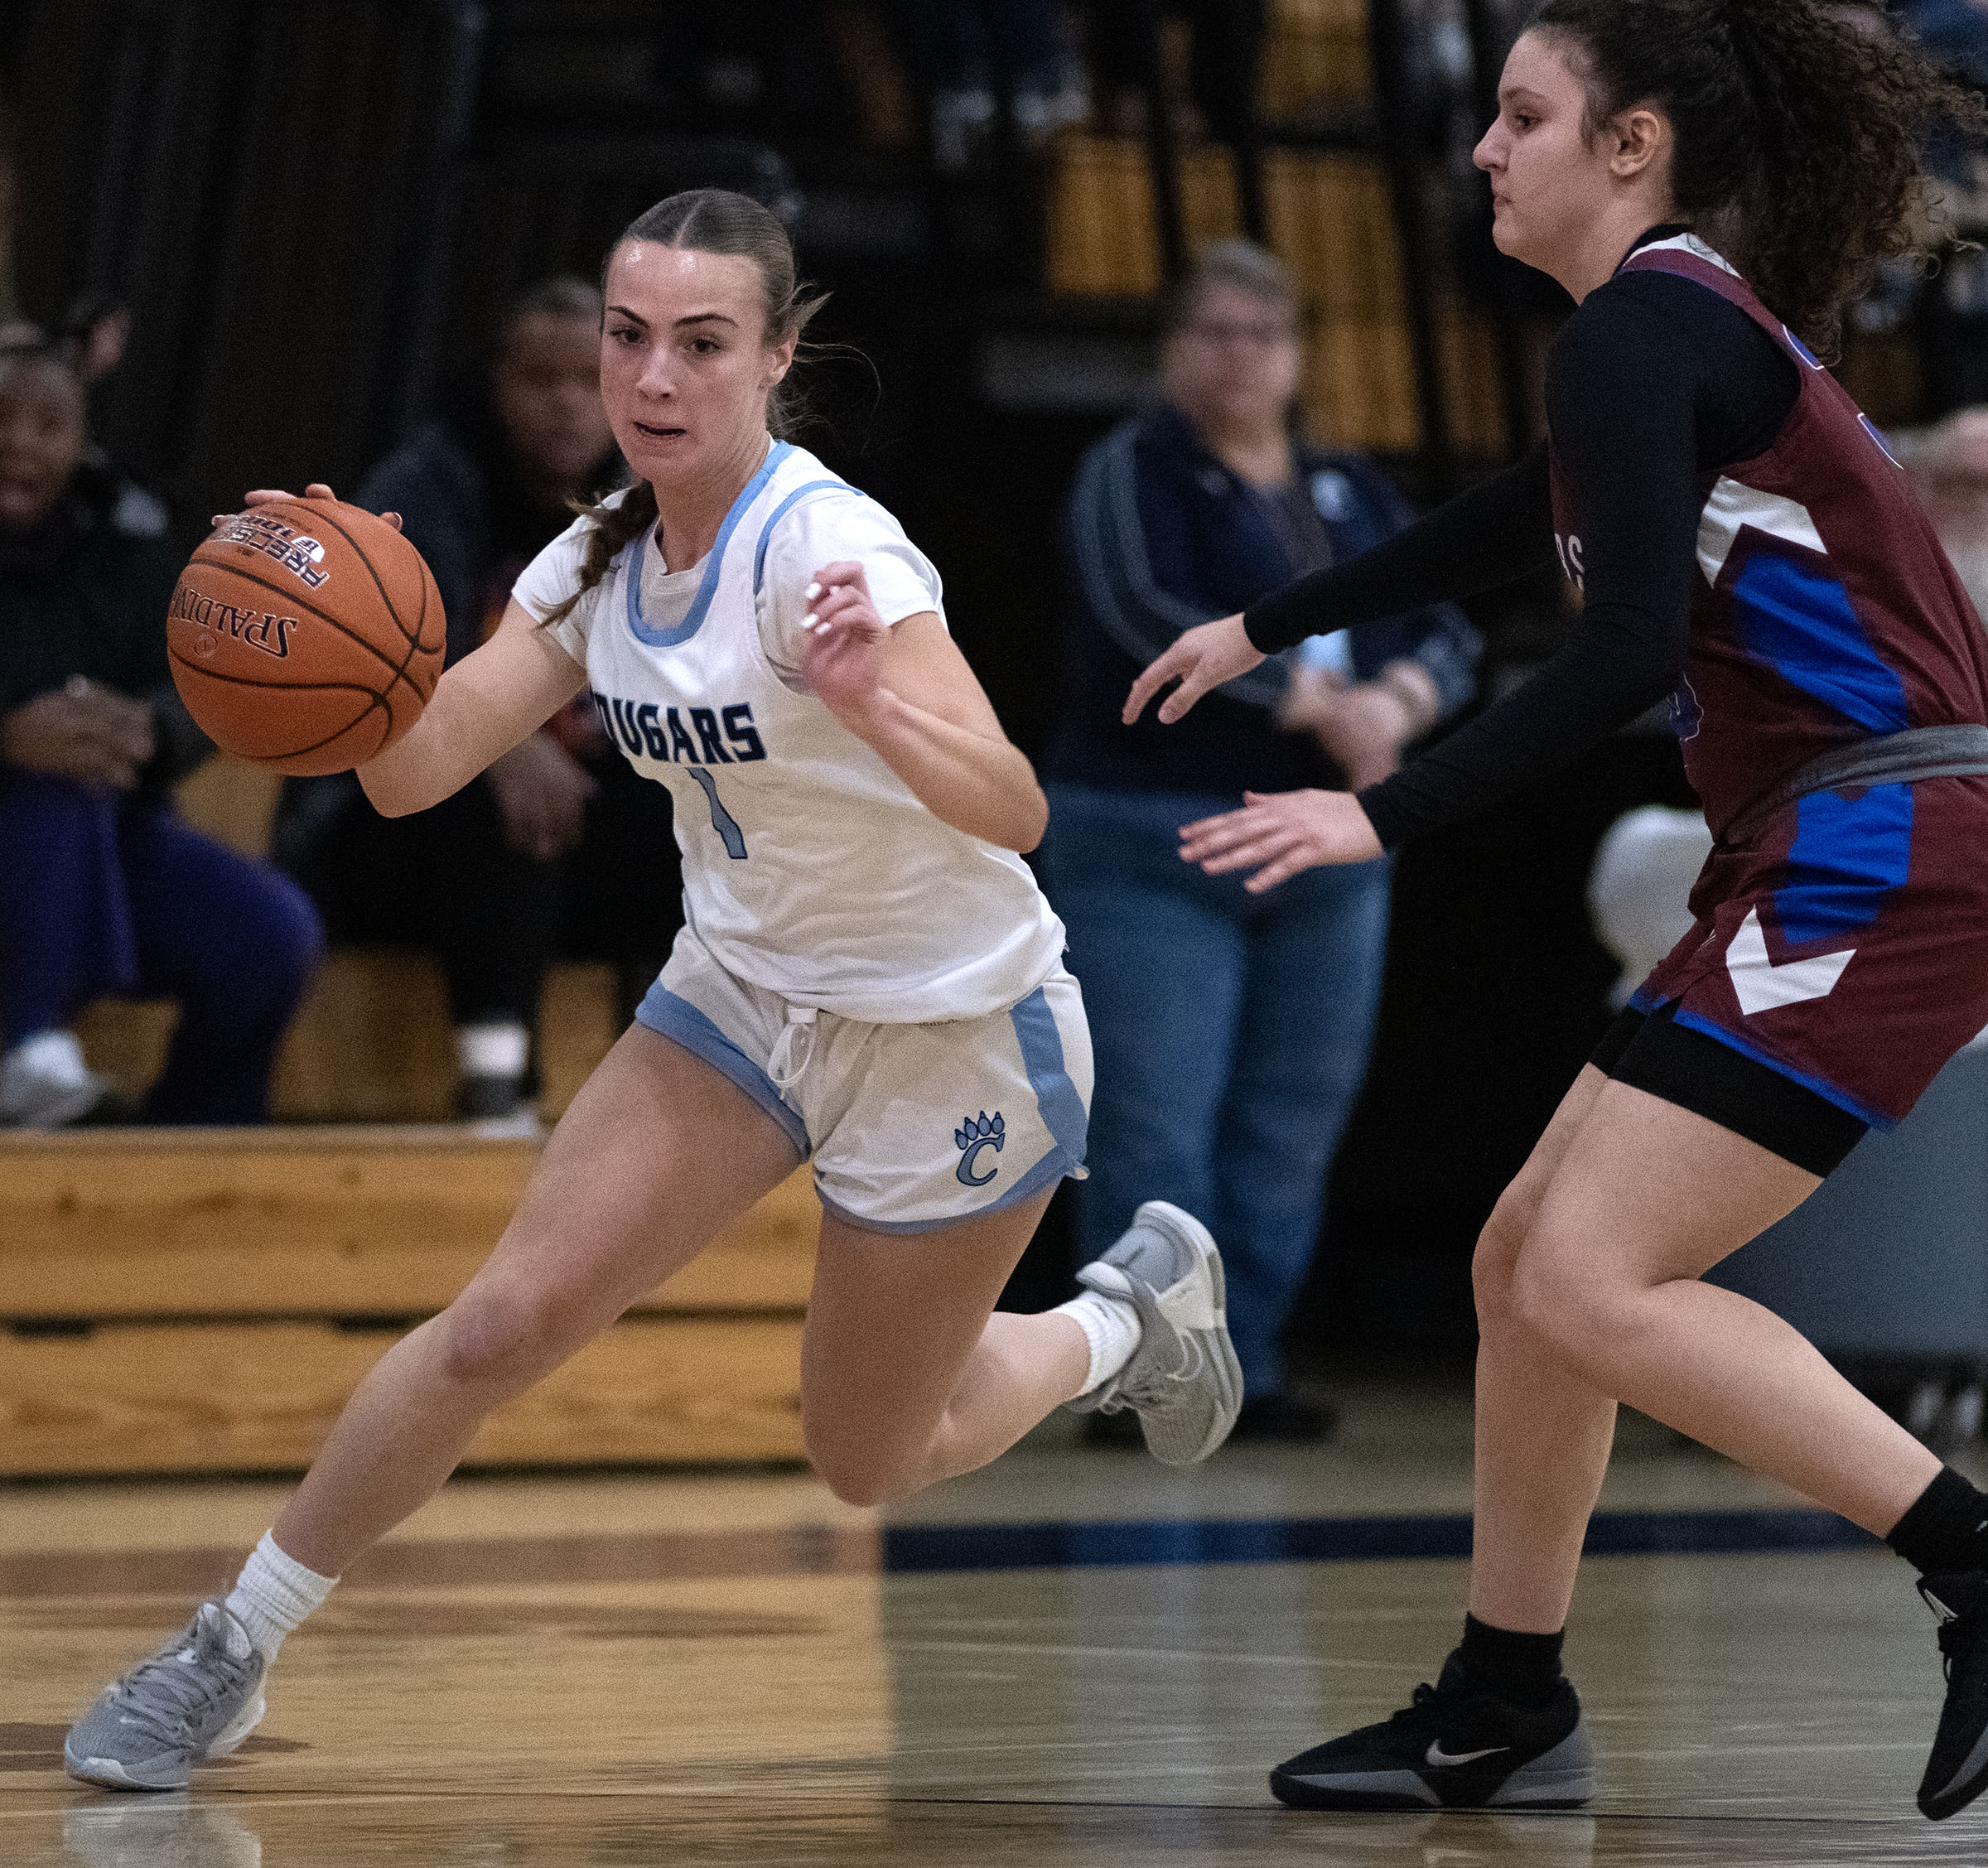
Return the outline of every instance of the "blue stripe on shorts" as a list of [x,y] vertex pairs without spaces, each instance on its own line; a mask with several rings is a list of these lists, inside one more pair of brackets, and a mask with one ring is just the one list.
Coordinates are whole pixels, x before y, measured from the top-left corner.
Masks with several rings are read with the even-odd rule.
[[718,1070],[760,1105],[784,1130],[803,1161],[813,1151],[803,1120],[783,1097],[763,1069],[726,1036],[707,1015],[658,982],[649,991],[637,1011],[636,1019],[648,1028],[675,1042]]

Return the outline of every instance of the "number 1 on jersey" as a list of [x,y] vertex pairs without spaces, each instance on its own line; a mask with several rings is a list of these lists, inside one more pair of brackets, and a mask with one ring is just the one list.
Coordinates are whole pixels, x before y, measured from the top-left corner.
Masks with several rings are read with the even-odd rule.
[[712,828],[722,838],[728,857],[733,860],[746,860],[749,854],[741,828],[721,802],[714,778],[707,771],[697,766],[686,765],[679,767],[704,789],[709,802]]

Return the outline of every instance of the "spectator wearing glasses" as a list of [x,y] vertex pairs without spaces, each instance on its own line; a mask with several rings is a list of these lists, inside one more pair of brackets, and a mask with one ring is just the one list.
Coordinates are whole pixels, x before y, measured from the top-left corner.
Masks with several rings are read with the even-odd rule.
[[1368,463],[1308,445],[1291,419],[1302,364],[1298,300],[1282,266],[1239,240],[1209,246],[1175,297],[1165,337],[1160,398],[1103,440],[1083,461],[1068,513],[1074,586],[1068,707],[1045,765],[1052,812],[1043,862],[1092,1016],[1098,1061],[1092,1175],[1078,1197],[1083,1258],[1122,1229],[1139,1199],[1157,1195],[1197,1214],[1224,1241],[1229,1321],[1247,1384],[1238,1437],[1315,1441],[1330,1431],[1329,1412],[1289,1392],[1279,1337],[1320,1231],[1326,1173],[1366,1069],[1381,984],[1389,902],[1387,862],[1308,873],[1260,897],[1181,862],[1177,830],[1256,791],[1358,788],[1392,771],[1407,746],[1471,697],[1479,638],[1457,610],[1439,605],[1346,639],[1315,639],[1218,691],[1175,726],[1120,719],[1130,683],[1181,630],[1233,611],[1298,572],[1355,555],[1410,522],[1410,509]]

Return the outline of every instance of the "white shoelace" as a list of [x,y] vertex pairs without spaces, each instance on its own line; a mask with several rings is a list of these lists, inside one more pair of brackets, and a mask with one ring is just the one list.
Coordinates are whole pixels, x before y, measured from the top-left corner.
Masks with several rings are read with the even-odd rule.
[[118,1683],[122,1720],[169,1742],[184,1742],[193,1736],[197,1717],[224,1694],[238,1688],[248,1663],[212,1648],[202,1656],[197,1624],[190,1639],[151,1658]]

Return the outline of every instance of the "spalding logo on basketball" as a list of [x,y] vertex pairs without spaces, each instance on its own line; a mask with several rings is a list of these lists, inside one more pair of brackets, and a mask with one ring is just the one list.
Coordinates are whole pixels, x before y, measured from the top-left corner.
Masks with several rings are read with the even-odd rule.
[[441,673],[445,638],[442,606],[432,573],[413,546],[385,521],[341,501],[292,499],[263,504],[224,520],[196,550],[176,587],[167,619],[168,650],[176,685],[195,722],[223,749],[295,776],[343,771],[370,759],[398,740],[417,719]]

